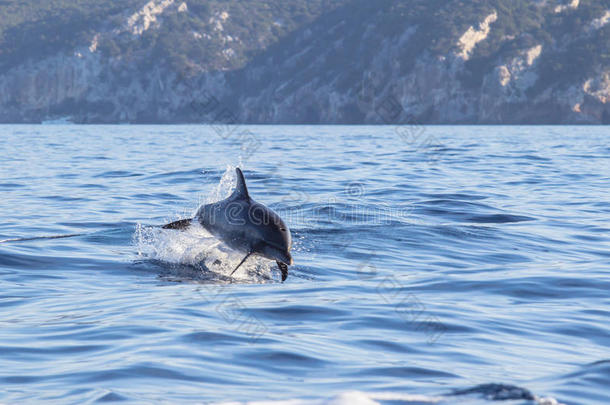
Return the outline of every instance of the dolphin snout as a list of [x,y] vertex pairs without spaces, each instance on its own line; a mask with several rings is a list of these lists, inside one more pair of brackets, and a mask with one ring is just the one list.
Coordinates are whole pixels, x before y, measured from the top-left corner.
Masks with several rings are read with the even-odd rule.
[[293,259],[290,253],[291,252],[285,251],[283,252],[279,251],[277,255],[276,253],[275,259],[279,261],[288,265],[293,265]]
[[264,247],[263,255],[270,259],[280,261],[278,262],[284,263],[288,265],[293,265],[293,259],[289,251],[284,249],[280,249],[277,247],[268,245]]

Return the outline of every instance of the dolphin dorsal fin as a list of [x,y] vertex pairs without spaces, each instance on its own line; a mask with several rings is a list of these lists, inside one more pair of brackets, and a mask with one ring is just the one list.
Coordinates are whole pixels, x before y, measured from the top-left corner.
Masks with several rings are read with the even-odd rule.
[[234,192],[233,191],[232,197],[237,198],[244,198],[248,199],[249,198],[249,194],[247,188],[244,176],[240,168],[236,168],[236,186]]

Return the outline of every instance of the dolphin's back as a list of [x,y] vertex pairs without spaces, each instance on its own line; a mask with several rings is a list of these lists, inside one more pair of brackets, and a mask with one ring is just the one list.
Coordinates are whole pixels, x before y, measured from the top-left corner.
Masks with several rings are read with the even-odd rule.
[[247,231],[249,207],[249,201],[234,193],[228,198],[218,202],[201,206],[197,213],[196,219],[206,230],[219,239],[223,240],[226,244],[235,249],[242,251],[249,251],[251,247],[247,242]]

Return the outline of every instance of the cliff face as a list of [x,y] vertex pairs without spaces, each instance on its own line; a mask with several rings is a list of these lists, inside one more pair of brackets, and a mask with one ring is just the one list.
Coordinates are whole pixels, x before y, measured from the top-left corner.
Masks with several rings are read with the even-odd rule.
[[[583,32],[564,33],[561,37],[543,41],[525,33],[497,38],[492,50],[483,56],[477,54],[478,47],[489,41],[498,19],[498,11],[494,9],[481,14],[480,19],[453,38],[453,46],[439,52],[421,46],[422,39],[432,27],[414,21],[389,37],[379,35],[378,29],[384,25],[386,15],[382,12],[366,14],[357,24],[343,19],[332,26],[315,26],[298,35],[278,53],[273,54],[249,73],[247,83],[265,82],[263,86],[254,86],[255,92],[237,94],[244,121],[359,123],[390,123],[413,120],[425,123],[481,123],[492,124],[541,123],[609,123],[610,109],[607,78],[610,72],[610,65],[603,63],[552,70],[559,64],[570,64],[571,50],[591,43],[602,36],[609,37],[607,13],[587,24]],[[272,81],[261,80],[266,72],[274,72]],[[571,8],[561,9],[560,13],[570,13]]]
[[17,51],[0,56],[0,122],[37,122],[62,117],[85,123],[147,122],[348,123],[506,123],[610,123],[610,1],[516,1],[508,7],[503,1],[474,1],[466,6],[460,1],[358,1],[317,2],[307,10],[265,8],[242,10],[239,1],[211,2],[211,7],[188,1],[154,0],[113,11],[88,27],[77,44],[22,57]]

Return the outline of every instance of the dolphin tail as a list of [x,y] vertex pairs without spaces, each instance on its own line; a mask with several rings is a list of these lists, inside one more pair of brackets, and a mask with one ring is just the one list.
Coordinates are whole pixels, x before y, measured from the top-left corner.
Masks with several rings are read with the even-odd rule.
[[183,230],[187,229],[191,224],[193,219],[182,219],[163,226],[162,228],[164,229]]
[[285,263],[278,261],[276,261],[276,262],[278,266],[281,271],[282,278],[282,282],[283,282],[287,279],[288,273],[288,267]]

